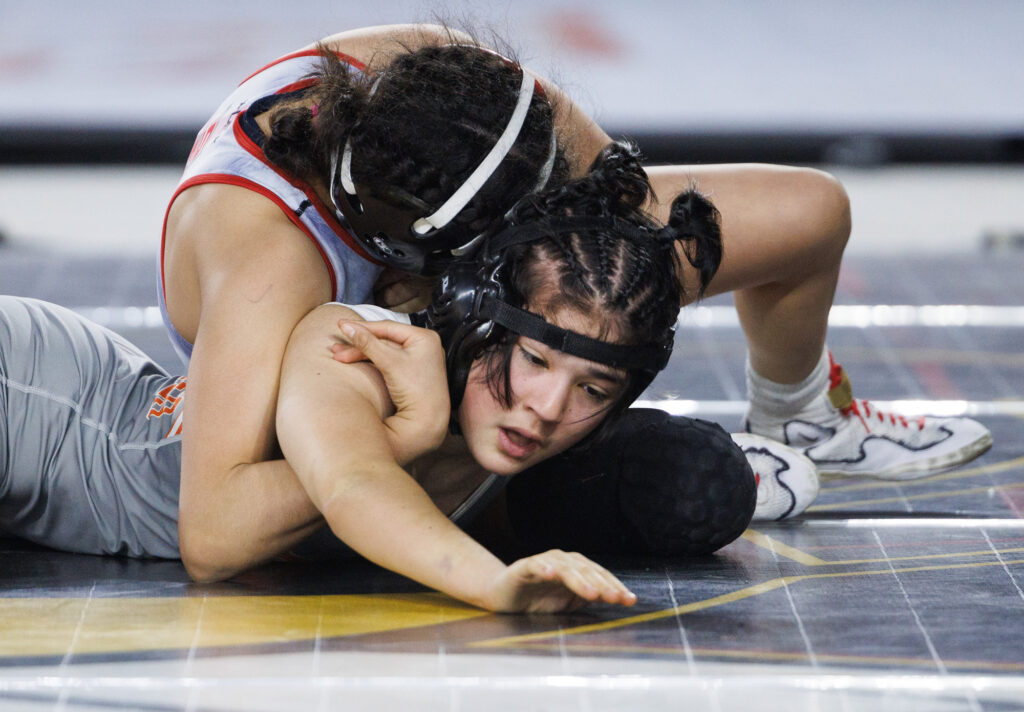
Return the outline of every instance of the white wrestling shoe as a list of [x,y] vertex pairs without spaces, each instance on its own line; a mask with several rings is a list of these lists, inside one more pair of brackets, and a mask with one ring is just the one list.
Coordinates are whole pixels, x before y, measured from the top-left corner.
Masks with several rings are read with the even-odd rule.
[[757,479],[757,500],[752,521],[777,521],[801,514],[817,497],[819,490],[819,479],[817,471],[811,460],[796,450],[777,441],[748,433],[735,433],[731,437],[744,453]]
[[924,477],[965,463],[983,454],[992,444],[991,434],[982,424],[968,418],[927,416],[910,418],[881,411],[869,401],[852,397],[852,389],[844,370],[829,357],[829,389],[814,399],[795,414],[789,416],[769,415],[750,406],[745,423],[745,430],[783,442],[801,451],[813,461],[821,475],[838,476],[860,475],[889,480],[907,480]]

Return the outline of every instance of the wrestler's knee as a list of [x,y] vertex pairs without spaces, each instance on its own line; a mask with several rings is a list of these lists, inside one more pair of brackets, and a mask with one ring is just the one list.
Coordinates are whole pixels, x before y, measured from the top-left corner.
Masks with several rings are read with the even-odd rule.
[[701,555],[715,551],[737,538],[748,526],[756,504],[756,482],[744,454],[720,426],[703,420],[674,416],[655,410],[638,410],[635,416],[643,434],[633,452],[633,461],[623,468],[623,485],[620,490],[621,504],[626,517],[639,525],[646,547],[655,553],[670,555]]
[[817,169],[805,168],[800,171],[800,193],[806,206],[807,224],[810,230],[809,237],[810,246],[819,258],[840,259],[850,236],[852,226],[850,200],[842,183],[831,174]]

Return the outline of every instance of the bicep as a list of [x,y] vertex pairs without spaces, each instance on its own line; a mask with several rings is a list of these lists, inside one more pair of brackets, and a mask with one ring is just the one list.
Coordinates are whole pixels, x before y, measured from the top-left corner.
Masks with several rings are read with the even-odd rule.
[[289,331],[290,311],[281,305],[239,303],[227,298],[218,303],[208,301],[191,361],[185,397],[178,529],[182,558],[192,575],[200,580],[222,579],[293,546],[317,526],[318,513],[285,461],[273,460],[275,449],[273,413],[283,348]]

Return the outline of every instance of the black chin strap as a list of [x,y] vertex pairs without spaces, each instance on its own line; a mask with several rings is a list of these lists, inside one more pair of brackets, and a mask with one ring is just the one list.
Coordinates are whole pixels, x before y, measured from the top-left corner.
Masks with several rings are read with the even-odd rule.
[[562,352],[611,367],[627,370],[660,371],[666,366],[672,351],[672,341],[661,347],[653,344],[635,345],[614,344],[589,337],[551,324],[538,315],[514,307],[486,293],[479,306],[479,316],[502,326],[517,334],[533,339]]

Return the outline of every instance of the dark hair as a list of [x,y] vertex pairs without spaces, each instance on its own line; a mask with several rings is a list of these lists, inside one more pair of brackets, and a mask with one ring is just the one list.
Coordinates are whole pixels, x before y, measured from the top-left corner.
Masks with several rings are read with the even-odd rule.
[[[509,286],[505,298],[511,304],[547,316],[565,307],[584,313],[602,313],[607,320],[601,338],[629,345],[671,343],[683,296],[689,297],[681,281],[680,254],[697,270],[700,279],[691,296],[699,300],[716,272],[723,256],[718,210],[693,187],[674,199],[667,226],[659,226],[641,207],[654,195],[635,146],[616,142],[605,147],[585,177],[568,182],[560,189],[526,197],[515,209],[511,219],[519,224],[566,216],[615,217],[644,229],[627,234],[610,229],[571,233],[552,231],[537,241],[508,247],[502,255],[503,282]],[[515,334],[509,332],[487,352],[487,381],[496,398],[508,407],[513,401],[509,372]],[[649,382],[633,372],[621,398],[610,409],[613,416],[629,405]]]
[[[306,107],[282,107],[271,116],[271,133],[264,145],[265,154],[274,163],[301,178],[329,175],[331,158],[351,138],[353,180],[372,189],[397,188],[436,208],[451,196],[490,151],[505,128],[518,98],[523,70],[512,61],[476,45],[444,44],[424,47],[397,56],[377,75],[349,71],[334,53],[321,46],[322,62],[315,76],[318,101],[317,117]],[[470,236],[482,232],[504,216],[516,200],[537,187],[538,178],[549,156],[554,127],[552,102],[541,92],[535,92],[521,133],[501,166],[453,221]],[[563,150],[558,151],[548,186],[559,186],[570,173]]]

